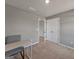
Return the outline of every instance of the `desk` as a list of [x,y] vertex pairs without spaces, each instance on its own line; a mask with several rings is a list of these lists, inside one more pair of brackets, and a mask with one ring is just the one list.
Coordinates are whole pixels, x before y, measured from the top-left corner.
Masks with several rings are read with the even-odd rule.
[[24,47],[25,48],[31,46],[32,46],[32,42],[31,41],[23,40],[24,41],[20,41],[8,44],[5,45],[5,52],[6,52],[19,47]]

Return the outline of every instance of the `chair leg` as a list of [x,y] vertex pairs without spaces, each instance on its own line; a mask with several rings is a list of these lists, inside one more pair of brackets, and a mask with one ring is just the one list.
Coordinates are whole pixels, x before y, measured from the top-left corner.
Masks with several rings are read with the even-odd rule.
[[[24,53],[24,49],[21,53],[20,51],[20,54],[22,58],[23,59],[24,59],[25,54]],[[28,55],[26,54],[27,59],[29,59]]]
[[24,59],[24,49],[21,53],[20,51],[20,54],[22,58],[23,59]]

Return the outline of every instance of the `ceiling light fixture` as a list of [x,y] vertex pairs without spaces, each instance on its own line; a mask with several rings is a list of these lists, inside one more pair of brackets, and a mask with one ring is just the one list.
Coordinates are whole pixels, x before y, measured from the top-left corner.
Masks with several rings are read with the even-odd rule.
[[50,3],[50,0],[45,0],[45,3],[48,4]]

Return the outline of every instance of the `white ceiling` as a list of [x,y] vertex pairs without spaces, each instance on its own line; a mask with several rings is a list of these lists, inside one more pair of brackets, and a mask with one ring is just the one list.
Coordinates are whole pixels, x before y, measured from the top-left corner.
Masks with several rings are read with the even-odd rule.
[[65,11],[69,10],[74,8],[74,0],[50,0],[50,3],[49,4],[45,4],[45,0],[5,0],[5,3],[12,6],[25,10],[30,11],[36,14],[46,17],[59,13]]

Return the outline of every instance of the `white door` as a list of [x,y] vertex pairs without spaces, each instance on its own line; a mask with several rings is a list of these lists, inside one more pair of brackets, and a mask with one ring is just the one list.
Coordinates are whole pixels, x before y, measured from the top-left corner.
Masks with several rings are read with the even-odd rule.
[[59,40],[60,36],[59,37],[60,33],[60,18],[53,18],[55,19],[51,19],[47,20],[47,39],[51,41],[56,42],[56,43],[59,42],[60,38]]

